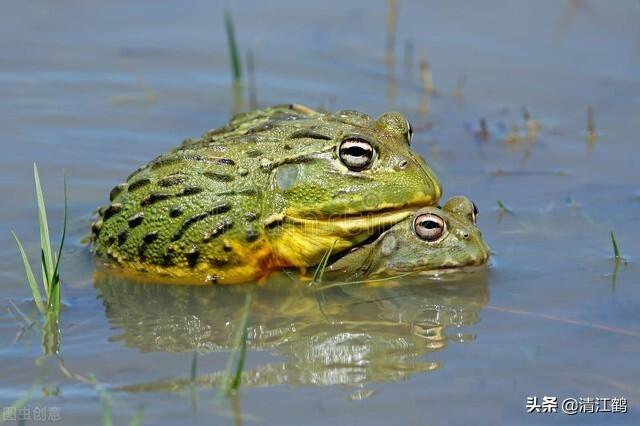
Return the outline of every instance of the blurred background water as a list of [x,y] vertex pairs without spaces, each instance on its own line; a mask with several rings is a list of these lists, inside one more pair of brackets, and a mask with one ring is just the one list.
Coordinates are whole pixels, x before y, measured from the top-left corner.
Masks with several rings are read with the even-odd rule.
[[[102,407],[94,388],[63,375],[55,358],[34,366],[41,353],[38,330],[20,333],[21,325],[10,316],[11,300],[28,313],[31,309],[24,274],[10,230],[16,230],[34,260],[39,249],[31,163],[38,162],[54,236],[63,218],[62,176],[65,171],[69,183],[70,237],[62,262],[63,297],[61,358],[68,369],[87,378],[92,373],[109,393],[116,424],[127,423],[139,405],[144,404],[144,424],[266,423],[271,424],[428,424],[508,423],[637,424],[640,420],[640,369],[635,362],[640,348],[640,275],[636,259],[640,244],[640,149],[640,4],[636,1],[398,1],[392,65],[387,51],[388,1],[261,2],[69,1],[31,0],[0,5],[0,148],[0,341],[0,405],[6,407],[34,387],[28,407],[58,407],[64,424],[95,424],[102,421]],[[406,114],[416,131],[414,145],[441,177],[446,197],[464,193],[480,207],[480,228],[495,254],[488,272],[439,283],[418,277],[375,288],[336,288],[321,297],[281,276],[265,287],[180,289],[123,282],[96,272],[82,239],[87,233],[92,210],[107,201],[108,191],[137,167],[182,141],[227,122],[234,104],[223,14],[225,6],[232,12],[243,61],[249,48],[255,56],[256,95],[259,106],[293,102],[330,109],[358,109],[373,115],[392,109]],[[245,382],[238,399],[212,403],[247,291],[254,294]],[[625,397],[630,411],[625,414],[526,414],[527,396]],[[194,349],[199,351],[197,390],[185,388]],[[419,64],[427,59],[436,93],[425,95]],[[614,230],[626,262],[614,263],[609,235]],[[523,106],[540,127],[535,138],[528,138]],[[588,138],[587,108],[593,109],[597,138]],[[497,208],[500,199],[510,211]]]

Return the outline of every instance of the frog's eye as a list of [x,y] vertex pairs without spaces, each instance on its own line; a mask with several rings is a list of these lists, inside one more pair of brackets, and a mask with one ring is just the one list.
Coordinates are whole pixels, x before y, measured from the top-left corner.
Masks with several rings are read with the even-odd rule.
[[351,138],[343,141],[339,148],[339,157],[343,164],[353,171],[360,171],[369,167],[373,162],[375,155],[375,151],[372,145],[364,139],[358,138]]
[[408,127],[407,138],[408,143],[410,146],[413,136],[414,133],[410,122],[407,119],[407,129]]
[[472,220],[474,224],[476,224],[477,218],[479,214],[479,211],[475,203],[472,202],[473,207]]
[[414,221],[414,232],[422,239],[431,242],[438,240],[444,233],[445,229],[445,221],[440,216],[430,213],[422,214],[416,217]]

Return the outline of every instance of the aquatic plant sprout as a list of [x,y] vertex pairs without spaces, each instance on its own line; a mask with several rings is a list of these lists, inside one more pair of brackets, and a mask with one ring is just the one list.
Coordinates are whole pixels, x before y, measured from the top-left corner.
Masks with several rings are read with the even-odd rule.
[[57,253],[52,252],[50,240],[48,223],[43,195],[37,166],[34,162],[33,168],[38,214],[40,241],[40,251],[42,278],[42,286],[44,290],[45,298],[43,295],[21,241],[13,231],[12,232],[17,244],[23,263],[28,283],[35,303],[41,314],[49,312],[59,312],[61,300],[59,267],[66,234],[67,222],[67,195],[66,176],[64,180],[64,211],[63,228],[59,247]]

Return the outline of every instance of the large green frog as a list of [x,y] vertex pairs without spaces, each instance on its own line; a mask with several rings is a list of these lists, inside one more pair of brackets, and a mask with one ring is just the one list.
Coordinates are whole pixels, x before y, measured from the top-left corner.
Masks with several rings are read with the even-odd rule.
[[333,245],[337,252],[350,248],[412,215],[416,209],[437,203],[441,193],[440,183],[421,158],[410,149],[412,131],[406,119],[398,113],[386,113],[375,119],[358,112],[321,113],[300,105],[286,105],[259,110],[237,116],[223,127],[209,132],[199,139],[187,141],[135,171],[111,192],[109,205],[101,210],[92,227],[95,252],[125,271],[140,271],[181,283],[236,283],[262,278],[273,270],[285,267],[305,267],[317,264],[325,251]]
[[373,242],[354,249],[326,269],[333,275],[338,275],[343,278],[370,277],[378,275],[389,275],[410,272],[437,273],[452,271],[485,264],[490,256],[490,251],[476,225],[478,209],[467,197],[457,196],[449,199],[442,208],[436,207],[426,207],[418,210],[410,217],[402,221],[383,233]]

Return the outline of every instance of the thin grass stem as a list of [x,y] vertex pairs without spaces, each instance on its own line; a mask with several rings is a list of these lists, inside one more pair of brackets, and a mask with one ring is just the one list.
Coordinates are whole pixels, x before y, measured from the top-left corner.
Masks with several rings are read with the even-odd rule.
[[614,234],[612,230],[610,233],[613,250],[615,259],[619,259],[623,257],[621,255],[620,253],[618,244]]
[[322,257],[320,262],[317,266],[311,281],[309,282],[309,286],[316,286],[321,284],[323,279],[324,273],[326,269],[329,259],[337,241],[334,241],[331,247],[326,251]]
[[225,26],[227,34],[227,39],[230,55],[232,71],[233,80],[239,82],[241,79],[242,70],[241,69],[241,64],[236,40],[234,27],[230,11],[226,8],[224,12],[225,22]]

